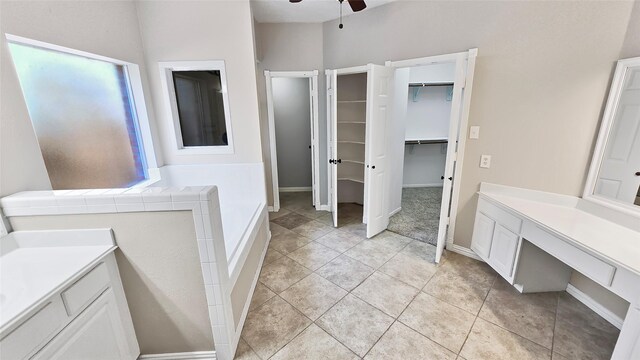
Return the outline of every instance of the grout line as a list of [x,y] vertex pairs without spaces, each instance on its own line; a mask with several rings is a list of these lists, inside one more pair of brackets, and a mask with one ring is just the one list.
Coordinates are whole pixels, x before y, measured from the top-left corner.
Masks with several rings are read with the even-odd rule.
[[558,315],[558,311],[560,299],[560,295],[558,293],[556,300],[556,306],[554,320],[552,335],[551,355],[551,359],[553,359],[554,348],[555,344],[555,340],[557,321]]

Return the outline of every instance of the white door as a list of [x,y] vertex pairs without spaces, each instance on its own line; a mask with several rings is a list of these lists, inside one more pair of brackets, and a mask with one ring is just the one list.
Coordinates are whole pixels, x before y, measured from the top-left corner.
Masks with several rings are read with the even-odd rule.
[[629,204],[633,204],[639,191],[640,183],[640,174],[636,175],[640,170],[640,69],[633,68],[628,70],[620,96],[619,104],[614,117],[611,132],[607,144],[596,184],[595,194],[617,199]]
[[[455,176],[454,172],[457,153],[459,134],[459,129],[463,105],[464,89],[467,60],[463,61],[457,60],[456,66],[450,117],[448,138],[447,153],[445,167],[443,189],[439,222],[436,254],[435,261],[439,263],[445,246],[450,217],[450,213],[453,184],[455,180]],[[466,136],[465,133],[460,136]]]
[[337,157],[337,70],[327,70],[327,112],[329,120],[328,123],[328,132],[329,144],[328,155],[329,159],[328,170],[329,176],[330,204],[333,220],[334,227],[338,227],[338,183],[337,178],[338,176],[336,163],[333,162]]
[[393,79],[394,69],[389,67],[374,65],[369,65],[367,86],[366,155],[366,175],[365,179],[366,187],[365,211],[367,222],[367,237],[370,238],[383,231],[388,227],[389,221],[389,188],[388,184],[389,180],[387,150],[388,122],[390,121],[391,87]]

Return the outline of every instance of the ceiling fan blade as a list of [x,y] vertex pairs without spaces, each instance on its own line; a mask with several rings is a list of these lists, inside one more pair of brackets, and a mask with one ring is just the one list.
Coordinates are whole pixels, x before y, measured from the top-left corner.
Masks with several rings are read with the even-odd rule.
[[351,8],[354,12],[357,12],[363,10],[367,7],[364,0],[348,0],[348,2]]

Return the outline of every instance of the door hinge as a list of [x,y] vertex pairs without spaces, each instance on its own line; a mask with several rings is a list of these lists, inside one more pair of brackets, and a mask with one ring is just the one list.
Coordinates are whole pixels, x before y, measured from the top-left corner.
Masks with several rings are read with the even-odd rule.
[[328,95],[333,96],[333,89],[331,88],[330,87],[327,91]]

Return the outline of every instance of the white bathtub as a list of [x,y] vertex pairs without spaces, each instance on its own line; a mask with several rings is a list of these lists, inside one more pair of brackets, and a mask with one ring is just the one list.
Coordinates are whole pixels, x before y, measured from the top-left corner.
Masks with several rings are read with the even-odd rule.
[[187,165],[170,165],[159,168],[161,180],[149,186],[154,187],[217,186],[218,190],[226,255],[229,266],[229,274],[232,279],[242,265],[242,259],[245,247],[251,246],[251,235],[257,223],[258,218],[266,206],[266,188],[264,174],[264,168],[262,163],[250,163],[246,164],[209,164]]

